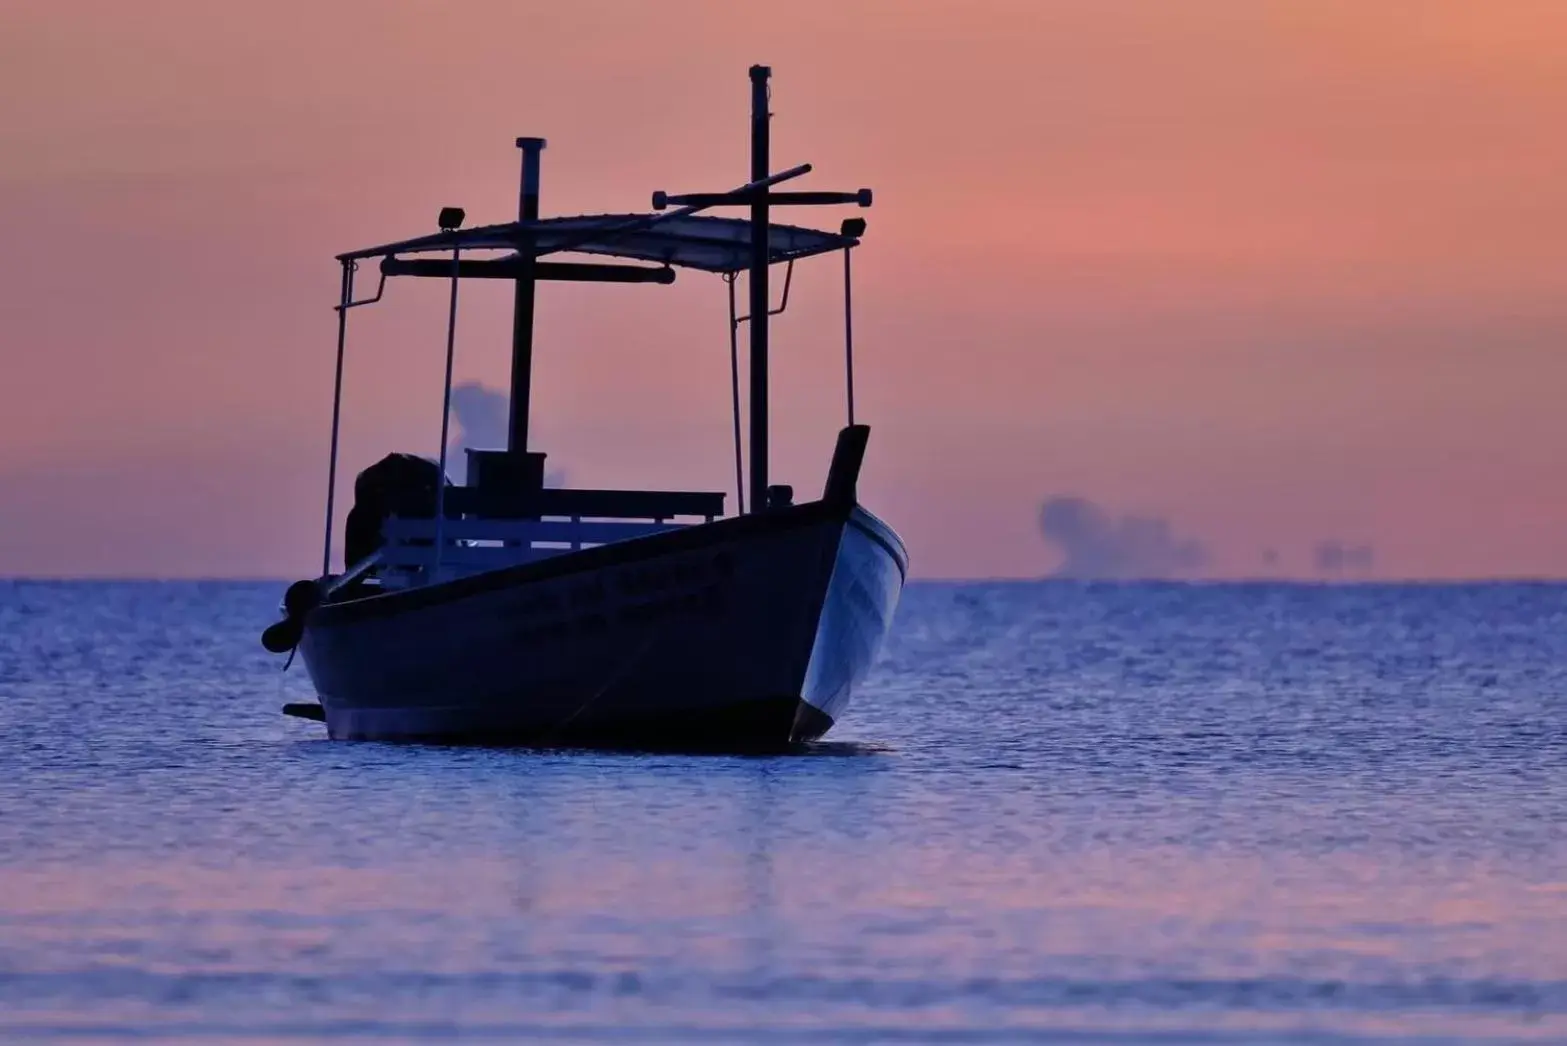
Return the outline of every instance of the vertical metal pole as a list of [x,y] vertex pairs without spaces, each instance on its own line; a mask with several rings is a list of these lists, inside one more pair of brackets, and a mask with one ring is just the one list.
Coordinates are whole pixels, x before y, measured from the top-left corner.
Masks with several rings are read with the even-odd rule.
[[845,340],[847,414],[847,423],[852,427],[855,423],[853,351],[853,327],[851,261],[852,247],[844,247],[844,294]]
[[731,363],[734,451],[737,501],[737,513],[745,514],[745,495],[742,450],[740,394],[738,360],[737,317],[735,281],[737,274],[727,273],[722,276],[727,286],[729,315],[729,339]]
[[[750,400],[751,512],[765,510],[768,484],[769,434],[768,394],[768,323],[769,301],[768,272],[770,244],[768,190],[764,187],[756,192],[750,215],[751,253],[748,282],[750,302]],[[767,178],[770,173],[770,153],[768,95],[769,66],[753,65],[749,71],[751,86],[751,179],[755,181]]]
[[358,264],[353,261],[343,261],[339,305],[337,309],[339,318],[329,459],[329,473],[327,487],[325,531],[321,577],[330,576],[336,473],[338,457],[342,391],[344,367],[348,304],[352,300],[353,274]]
[[[531,242],[521,253],[519,275],[515,282],[512,342],[512,367],[508,440],[508,450],[519,453],[527,450],[531,388],[531,364],[536,282],[534,275],[533,256]],[[517,138],[515,144],[523,153],[519,194],[518,220],[525,222],[537,220],[539,212],[540,170],[541,153],[546,144],[545,138]]]
[[516,147],[523,152],[518,212],[519,220],[528,221],[537,219],[539,215],[540,172],[541,154],[547,143],[545,139],[533,137],[520,137],[515,140]]
[[460,249],[453,248],[447,343],[443,392],[443,405],[435,513],[433,561],[430,582],[438,581],[444,545],[445,499],[448,450],[450,405],[453,375],[455,338],[460,266]]

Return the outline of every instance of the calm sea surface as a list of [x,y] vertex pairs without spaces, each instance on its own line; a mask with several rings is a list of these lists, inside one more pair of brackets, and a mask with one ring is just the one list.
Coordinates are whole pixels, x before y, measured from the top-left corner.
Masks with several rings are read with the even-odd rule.
[[687,757],[332,743],[276,709],[311,694],[299,666],[284,675],[256,641],[280,594],[278,585],[0,583],[0,1041],[361,1042],[542,1041],[627,1042],[1567,1042],[1567,586],[1410,587],[922,585],[909,590],[883,663],[827,744],[789,758]]

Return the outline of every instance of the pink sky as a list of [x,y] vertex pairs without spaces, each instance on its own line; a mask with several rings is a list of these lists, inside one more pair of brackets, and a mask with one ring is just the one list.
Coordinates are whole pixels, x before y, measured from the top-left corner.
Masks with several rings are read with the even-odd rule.
[[[1324,538],[1374,546],[1379,577],[1567,576],[1567,410],[1567,64],[1567,4],[1383,1],[796,3],[769,10],[734,3],[318,3],[100,2],[10,0],[0,23],[0,575],[306,575],[318,557],[338,251],[429,230],[441,204],[462,204],[476,223],[513,216],[517,134],[544,135],[546,213],[643,208],[651,191],[724,188],[746,176],[747,65],[773,65],[776,164],[814,163],[811,186],[877,190],[856,272],[861,415],[874,426],[863,499],[905,534],[922,577],[1039,576],[1059,562],[1036,523],[1044,498],[1076,494],[1119,514],[1157,515],[1209,547],[1211,575],[1311,574],[1311,548]],[[674,287],[546,287],[541,295],[535,390],[536,445],[577,484],[729,489],[727,350],[718,278],[687,272]],[[437,449],[444,288],[406,281],[355,321],[348,376],[345,464],[351,473],[388,449]],[[806,492],[819,485],[842,409],[836,262],[797,272],[796,298],[775,328],[775,477]],[[508,361],[505,290],[473,284],[459,328],[458,379],[505,385]]]

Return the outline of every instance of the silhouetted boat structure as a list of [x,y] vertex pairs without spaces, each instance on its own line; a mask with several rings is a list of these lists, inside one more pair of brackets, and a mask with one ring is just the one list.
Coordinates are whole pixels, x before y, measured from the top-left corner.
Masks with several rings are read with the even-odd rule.
[[[857,503],[856,487],[869,429],[854,422],[850,256],[866,227],[857,217],[829,232],[772,222],[773,206],[871,205],[871,192],[782,192],[772,187],[809,172],[809,164],[772,173],[769,160],[768,68],[756,65],[751,76],[751,181],[727,192],[653,196],[653,213],[541,218],[538,207],[541,139],[517,139],[523,160],[518,221],[464,230],[461,209],[443,209],[436,234],[340,254],[342,269],[325,543],[321,576],[289,587],[283,618],[262,637],[272,652],[301,652],[321,704],[287,706],[288,713],[323,721],[333,738],[754,746],[816,739],[842,714],[889,627],[907,570],[907,553],[895,532]],[[555,489],[544,487],[544,455],[527,449],[534,295],[539,282],[670,283],[680,267],[720,274],[729,290],[737,513],[727,517],[718,492]],[[345,572],[332,576],[332,525],[347,318],[351,309],[377,302],[394,275],[446,279],[451,285],[440,461],[393,454],[360,474],[346,528]],[[791,489],[768,480],[768,317],[786,306],[794,262],[831,252],[843,260],[848,425],[840,432],[822,497],[795,505]],[[477,277],[511,280],[515,287],[508,449],[469,449],[466,486],[446,482],[446,451],[459,283]],[[749,512],[744,491],[737,331],[749,324]],[[354,300],[355,274],[370,259],[381,260],[375,296]],[[770,309],[769,269],[786,265],[781,306]],[[748,273],[749,316],[736,316],[735,281]],[[561,255],[598,255],[640,264],[554,259]],[[745,218],[700,213],[722,207],[746,207]]]

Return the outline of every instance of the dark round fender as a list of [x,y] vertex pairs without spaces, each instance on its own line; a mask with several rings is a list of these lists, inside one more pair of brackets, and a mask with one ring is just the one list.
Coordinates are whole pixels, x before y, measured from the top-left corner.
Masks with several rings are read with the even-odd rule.
[[275,623],[264,630],[261,637],[262,646],[269,652],[275,654],[286,654],[297,646],[303,634],[303,619],[289,618]]
[[320,585],[315,580],[300,580],[289,586],[283,598],[284,619],[266,628],[262,634],[261,641],[264,648],[274,654],[286,653],[296,648],[303,635],[306,616],[322,602]]
[[299,580],[288,587],[283,598],[283,608],[288,617],[301,619],[312,610],[319,606],[322,600],[320,587],[315,580]]

